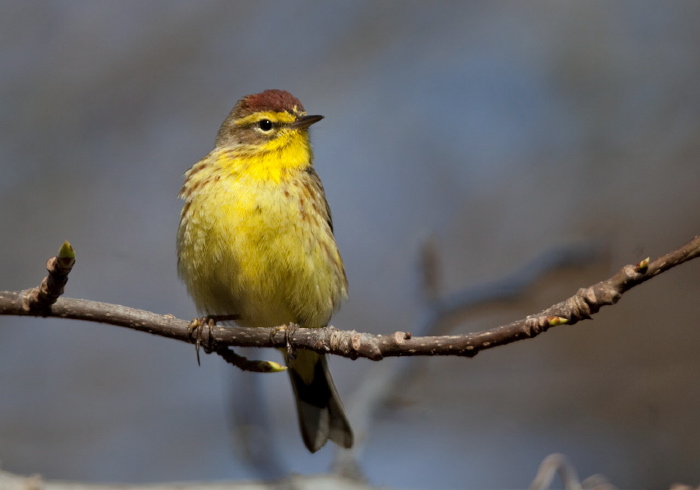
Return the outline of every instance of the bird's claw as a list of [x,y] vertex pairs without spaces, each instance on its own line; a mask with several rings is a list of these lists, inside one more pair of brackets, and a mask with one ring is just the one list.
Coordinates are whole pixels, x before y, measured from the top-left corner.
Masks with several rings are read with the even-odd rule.
[[[209,316],[198,318],[196,318],[191,321],[188,327],[188,334],[194,341],[198,365],[201,365],[200,360],[200,348],[202,348],[207,355],[213,351],[211,344],[212,334],[211,330],[214,325],[216,325],[216,318]],[[204,336],[204,329],[207,328],[207,335],[205,340]]]

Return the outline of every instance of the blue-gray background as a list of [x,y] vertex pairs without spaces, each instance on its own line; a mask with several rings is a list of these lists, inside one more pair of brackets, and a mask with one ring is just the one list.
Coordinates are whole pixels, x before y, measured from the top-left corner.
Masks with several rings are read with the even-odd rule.
[[[175,199],[185,170],[210,150],[219,125],[239,96],[270,88],[286,88],[302,100],[309,112],[327,116],[313,131],[318,171],[324,181],[351,286],[351,298],[332,322],[336,327],[375,332],[413,329],[425,313],[415,269],[421,246],[432,236],[444,268],[442,286],[445,293],[503,276],[554,244],[601,239],[611,247],[607,262],[547,278],[519,302],[475,312],[456,327],[455,333],[487,328],[532,313],[610,274],[624,264],[668,252],[700,231],[700,4],[691,1],[383,2],[74,1],[52,2],[0,1],[0,290],[35,286],[44,274],[44,261],[69,239],[78,257],[66,294],[191,318],[196,313],[175,271],[175,239],[180,203]],[[699,264],[692,263],[641,286],[587,324],[557,329],[537,339],[489,351],[471,360],[443,358],[423,362],[418,378],[403,381],[394,404],[375,419],[361,467],[372,483],[414,487],[525,487],[547,453],[566,452],[583,476],[601,472],[620,487],[664,487],[676,481],[700,483]],[[158,481],[256,478],[230,435],[232,399],[245,399],[236,371],[209,356],[198,369],[191,346],[109,326],[66,321],[0,317],[0,461],[4,470],[84,481]],[[286,376],[268,376],[262,386],[272,405],[273,439],[287,469],[302,473],[326,471],[332,450],[311,456],[301,446]],[[333,371],[346,405],[373,365],[371,361],[333,359]]]

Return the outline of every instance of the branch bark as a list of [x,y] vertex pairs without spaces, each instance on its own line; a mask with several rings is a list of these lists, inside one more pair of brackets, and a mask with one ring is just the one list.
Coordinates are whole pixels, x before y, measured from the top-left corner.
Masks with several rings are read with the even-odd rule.
[[[413,337],[409,332],[398,332],[388,335],[375,335],[353,331],[340,331],[331,326],[319,329],[302,328],[294,324],[273,328],[234,328],[215,325],[205,327],[199,339],[208,351],[222,351],[229,346],[304,349],[356,359],[360,357],[378,361],[386,357],[447,355],[473,357],[480,351],[537,336],[552,327],[564,324],[573,324],[589,319],[604,306],[615,304],[626,291],[670,269],[700,256],[700,234],[680,248],[652,261],[646,259],[635,265],[626,265],[609,279],[579,290],[575,295],[538,313],[513,322],[484,331],[461,335]],[[57,317],[110,324],[190,343],[198,341],[191,334],[190,322],[167,315],[162,315],[118,305],[86,300],[60,297],[52,304],[42,303],[42,308],[32,307],[31,297],[36,294],[37,288],[15,292],[10,291],[0,292],[0,315]]]

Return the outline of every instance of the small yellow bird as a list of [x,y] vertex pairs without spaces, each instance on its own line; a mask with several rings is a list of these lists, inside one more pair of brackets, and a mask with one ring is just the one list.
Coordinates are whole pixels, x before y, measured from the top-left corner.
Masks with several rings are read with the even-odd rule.
[[[308,133],[309,126],[321,120],[323,116],[307,115],[300,101],[287,91],[269,90],[240,99],[218,130],[214,150],[185,173],[185,182],[179,195],[184,201],[178,233],[178,271],[200,312],[209,315],[238,315],[237,324],[248,327],[275,327],[293,322],[305,327],[324,327],[347,294],[347,281],[342,260],[335,241],[331,215],[322,184],[313,167],[313,156]],[[300,349],[293,358],[284,353],[296,399],[300,427],[305,445],[312,452],[319,450],[329,439],[346,449],[353,445],[353,434],[330,374],[325,355]]]

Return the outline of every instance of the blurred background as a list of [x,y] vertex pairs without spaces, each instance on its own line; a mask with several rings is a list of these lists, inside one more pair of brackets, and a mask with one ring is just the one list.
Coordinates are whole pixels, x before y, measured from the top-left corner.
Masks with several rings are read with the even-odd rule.
[[[217,128],[239,97],[270,88],[289,89],[310,112],[327,116],[313,131],[317,170],[324,182],[350,284],[350,299],[331,322],[338,328],[380,333],[417,329],[431,312],[420,282],[420,252],[430,242],[442,296],[503,278],[554,247],[603,244],[605,252],[585,264],[541,277],[517,300],[476,308],[450,325],[454,334],[485,329],[534,313],[617,271],[621,266],[674,250],[700,231],[700,4],[688,1],[379,2],[73,1],[0,1],[0,237],[0,290],[34,287],[45,274],[44,263],[68,239],[78,254],[65,295],[126,305],[189,319],[197,314],[176,274],[175,237],[181,204],[176,197],[185,171],[212,148]],[[332,359],[332,371],[352,421],[368,418],[358,467],[372,484],[400,487],[525,488],[546,454],[565,452],[582,476],[601,473],[619,487],[667,487],[674,482],[700,484],[700,355],[700,264],[691,262],[629,292],[618,305],[604,309],[592,322],[560,327],[538,338],[483,352],[473,359],[435,358],[420,360],[394,383],[383,408],[362,415],[354,403],[379,366],[402,362]],[[253,479],[329,471],[333,448],[311,455],[302,447],[287,376],[242,374],[211,355],[198,368],[192,346],[110,326],[52,319],[0,317],[0,463],[5,471],[89,482],[136,482]],[[274,350],[247,354],[279,361]]]

